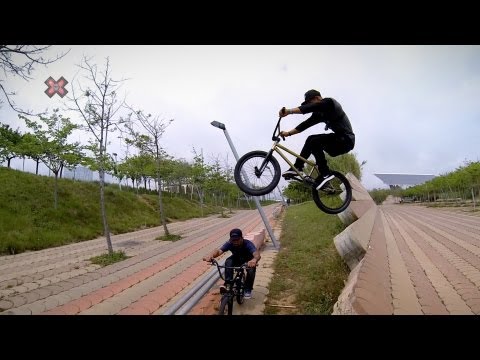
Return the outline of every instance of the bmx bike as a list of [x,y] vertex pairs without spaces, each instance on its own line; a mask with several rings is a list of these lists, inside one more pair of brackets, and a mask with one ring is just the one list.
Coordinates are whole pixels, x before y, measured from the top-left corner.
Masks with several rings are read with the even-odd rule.
[[222,275],[221,268],[227,268],[235,270],[234,271],[233,281],[226,283],[225,291],[222,294],[218,315],[232,315],[233,311],[233,303],[235,298],[237,302],[240,306],[244,301],[245,284],[247,263],[245,263],[240,266],[236,267],[228,267],[224,265],[219,265],[215,259],[213,259],[210,261],[212,265],[216,265],[221,279],[225,281],[225,277]]
[[[352,190],[351,185],[346,177],[341,173],[337,171],[331,171],[332,179],[317,190],[318,184],[316,180],[320,175],[317,165],[314,162],[304,158],[286,147],[280,144],[280,117],[274,130],[272,137],[274,142],[272,147],[268,152],[259,150],[252,151],[245,154],[237,161],[234,172],[235,181],[238,187],[248,195],[259,196],[267,194],[274,190],[280,181],[281,173],[279,162],[273,155],[274,151],[280,155],[290,166],[297,174],[285,179],[287,180],[295,180],[311,188],[313,199],[318,208],[328,214],[337,214],[343,212],[350,204],[352,197]],[[303,160],[307,165],[305,173],[298,171],[281,150]]]

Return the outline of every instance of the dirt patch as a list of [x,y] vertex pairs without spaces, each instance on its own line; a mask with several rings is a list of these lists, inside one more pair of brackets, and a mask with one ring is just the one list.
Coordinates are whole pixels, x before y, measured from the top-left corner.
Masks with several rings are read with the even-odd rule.
[[219,309],[220,295],[219,288],[223,281],[218,281],[202,298],[190,311],[187,315],[217,315]]
[[291,295],[286,296],[279,299],[275,299],[275,300],[268,299],[265,305],[267,307],[276,309],[276,315],[290,315],[297,314],[298,310],[296,306],[295,305],[295,294],[291,294]]

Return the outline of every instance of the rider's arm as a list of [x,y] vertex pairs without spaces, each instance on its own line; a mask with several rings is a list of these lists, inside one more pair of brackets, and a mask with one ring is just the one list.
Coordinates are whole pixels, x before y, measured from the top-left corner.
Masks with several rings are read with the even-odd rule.
[[280,117],[284,117],[291,114],[301,114],[301,112],[299,108],[297,107],[298,108],[287,109],[286,108],[284,113],[283,109],[285,108],[283,108],[279,111],[279,115]]
[[251,267],[255,267],[258,262],[261,258],[260,254],[258,250],[257,250],[251,255],[253,255],[253,259],[252,259],[248,262],[248,266]]
[[326,98],[319,102],[315,102],[299,106],[297,109],[299,114],[304,114],[316,112],[325,112],[323,113],[329,112],[333,110],[334,105],[333,101],[329,98]]
[[208,262],[212,260],[211,259],[215,258],[223,254],[223,251],[220,249],[215,249],[211,254],[204,257],[203,260]]

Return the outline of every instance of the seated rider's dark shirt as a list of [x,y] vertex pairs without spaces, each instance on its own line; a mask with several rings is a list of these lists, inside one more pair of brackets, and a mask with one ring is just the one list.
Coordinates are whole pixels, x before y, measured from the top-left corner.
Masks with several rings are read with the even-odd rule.
[[324,98],[319,102],[299,106],[300,111],[304,114],[309,113],[313,113],[311,117],[299,124],[295,129],[300,132],[301,132],[314,125],[323,122],[335,133],[339,135],[346,135],[354,144],[355,138],[349,119],[338,102],[332,98]]
[[244,262],[250,261],[253,257],[253,253],[257,250],[255,245],[250,240],[244,239],[242,245],[236,247],[229,241],[225,242],[220,249],[221,251],[225,252],[230,250],[235,258],[239,259]]

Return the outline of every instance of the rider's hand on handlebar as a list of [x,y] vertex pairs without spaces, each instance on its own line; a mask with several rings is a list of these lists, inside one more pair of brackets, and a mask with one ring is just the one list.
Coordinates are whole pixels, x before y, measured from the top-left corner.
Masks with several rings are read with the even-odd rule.
[[212,261],[212,257],[207,256],[202,259],[207,262],[211,262]]
[[284,137],[291,136],[290,132],[288,131],[281,131],[280,134],[280,136]]
[[257,265],[257,261],[255,259],[251,259],[253,260],[248,261],[247,266],[252,268],[256,266]]
[[285,107],[282,107],[279,112],[279,114],[280,118],[284,117],[288,115],[288,112],[287,112]]

